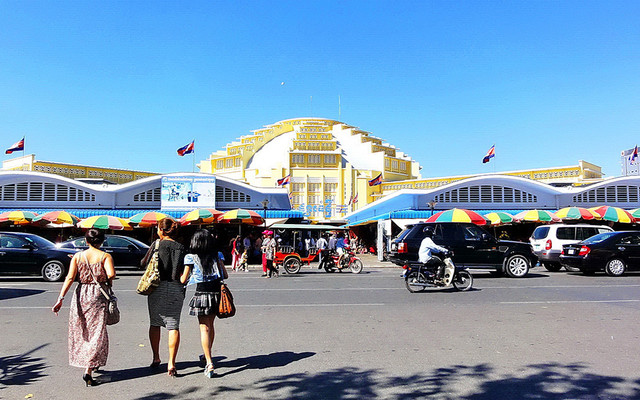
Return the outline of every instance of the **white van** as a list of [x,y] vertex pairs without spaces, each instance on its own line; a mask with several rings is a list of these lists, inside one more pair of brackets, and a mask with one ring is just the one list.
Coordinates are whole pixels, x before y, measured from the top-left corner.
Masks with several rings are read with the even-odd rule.
[[[546,269],[553,272],[558,271],[562,268],[559,257],[562,251],[562,246],[566,244],[574,244],[597,234],[614,231],[610,227],[602,225],[574,224],[554,224],[538,226],[533,232],[529,240],[535,254]],[[576,269],[565,266],[566,270],[573,271]]]

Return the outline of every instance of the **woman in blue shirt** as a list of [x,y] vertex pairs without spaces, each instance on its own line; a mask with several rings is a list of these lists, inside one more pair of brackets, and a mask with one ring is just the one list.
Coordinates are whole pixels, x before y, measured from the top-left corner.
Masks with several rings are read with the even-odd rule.
[[215,335],[214,320],[219,306],[221,282],[228,277],[224,262],[220,259],[214,238],[207,230],[202,229],[195,232],[191,239],[189,253],[184,257],[185,273],[191,273],[188,285],[196,283],[196,291],[189,304],[190,310],[190,315],[197,316],[199,321],[202,347],[204,351],[204,357],[207,363],[203,374],[210,379],[214,376],[214,367],[212,362],[211,351]]

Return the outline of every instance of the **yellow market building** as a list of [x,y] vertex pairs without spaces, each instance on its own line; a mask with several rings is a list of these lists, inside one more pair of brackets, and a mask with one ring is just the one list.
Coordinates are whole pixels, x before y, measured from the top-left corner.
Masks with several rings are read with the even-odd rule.
[[335,120],[320,118],[299,118],[280,121],[257,130],[228,144],[225,149],[214,153],[198,164],[200,171],[237,179],[258,187],[277,187],[277,180],[289,176],[291,181],[288,185],[292,207],[301,211],[311,220],[339,219],[346,214],[373,201],[381,192],[381,186],[369,186],[368,181],[382,174],[383,181],[403,181],[420,178],[418,163],[395,147],[363,130]]
[[[223,150],[212,153],[198,164],[201,172],[220,175],[259,187],[276,187],[280,178],[290,177],[288,187],[292,208],[303,212],[306,217],[316,221],[329,219],[338,220],[386,195],[402,189],[431,189],[480,175],[472,175],[432,178],[421,178],[419,163],[392,145],[366,131],[336,120],[321,118],[297,118],[280,121],[256,130],[226,145]],[[559,186],[575,186],[602,181],[602,172],[599,166],[580,160],[578,165],[506,172],[494,174],[520,177]],[[382,185],[369,186],[367,182],[382,174]]]
[[80,165],[36,160],[35,154],[30,154],[24,156],[18,157],[3,161],[2,168],[3,171],[26,171],[48,173],[57,175],[72,179],[103,181],[111,183],[122,184],[157,175],[156,173],[138,171],[122,169]]

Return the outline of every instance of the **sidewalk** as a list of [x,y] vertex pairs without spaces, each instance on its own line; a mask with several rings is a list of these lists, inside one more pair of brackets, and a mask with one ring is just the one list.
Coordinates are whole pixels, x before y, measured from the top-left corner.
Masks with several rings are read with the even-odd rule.
[[[369,254],[359,254],[358,256],[362,261],[365,268],[401,268],[389,261],[382,262],[377,259],[377,255]],[[250,271],[258,270],[262,270],[262,265],[258,264],[249,264],[248,267]],[[317,268],[318,263],[319,262],[315,261],[311,263],[311,266]],[[304,269],[310,267],[305,264],[301,267]],[[230,268],[230,264],[226,264],[227,267]]]

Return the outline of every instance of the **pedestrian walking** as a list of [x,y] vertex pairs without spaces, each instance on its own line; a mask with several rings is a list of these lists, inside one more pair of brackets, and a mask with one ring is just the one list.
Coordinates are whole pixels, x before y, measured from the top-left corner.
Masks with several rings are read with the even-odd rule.
[[262,251],[264,255],[266,261],[267,273],[267,278],[271,278],[273,276],[278,276],[278,272],[274,265],[274,261],[277,245],[275,240],[273,237],[273,231],[266,231],[266,237],[262,243]]
[[328,247],[328,243],[324,236],[322,234],[316,243],[316,246],[318,250],[319,256],[319,264],[318,269],[322,268],[326,262],[329,255]]
[[89,249],[75,254],[71,261],[69,270],[57,301],[51,310],[57,315],[62,306],[64,298],[77,276],[78,284],[74,291],[70,306],[68,339],[69,361],[70,366],[84,368],[83,379],[87,386],[94,386],[98,383],[92,378],[92,372],[99,367],[105,366],[108,358],[109,344],[107,328],[107,301],[100,289],[100,283],[105,283],[110,286],[115,276],[115,271],[112,256],[102,251],[100,247],[105,239],[104,232],[96,229],[89,229],[84,237]]
[[204,375],[209,378],[214,377],[214,366],[212,361],[211,350],[215,337],[214,323],[220,300],[220,291],[222,279],[228,278],[228,274],[223,262],[218,258],[219,250],[213,236],[206,230],[202,229],[195,232],[190,242],[189,252],[185,257],[185,274],[191,274],[187,285],[196,284],[195,292],[189,303],[190,315],[198,317],[200,332],[201,344],[206,362]]
[[232,264],[232,270],[235,271],[238,269],[239,262],[241,257],[244,252],[244,247],[242,239],[240,235],[238,235],[231,241]]
[[[184,284],[189,276],[185,274],[184,261],[186,253],[184,246],[176,240],[178,232],[178,223],[172,219],[166,218],[159,222],[157,232],[160,239],[157,250],[158,254],[158,267],[160,278],[160,284],[148,297],[148,307],[150,323],[149,332],[149,339],[153,355],[150,367],[154,369],[159,367],[161,362],[159,348],[161,333],[161,327],[165,327],[168,331],[168,341],[169,357],[167,372],[169,376],[175,377],[177,373],[175,363],[180,342],[180,333],[179,329],[181,312],[185,296]],[[142,263],[146,265],[155,247],[155,243],[150,248]]]

